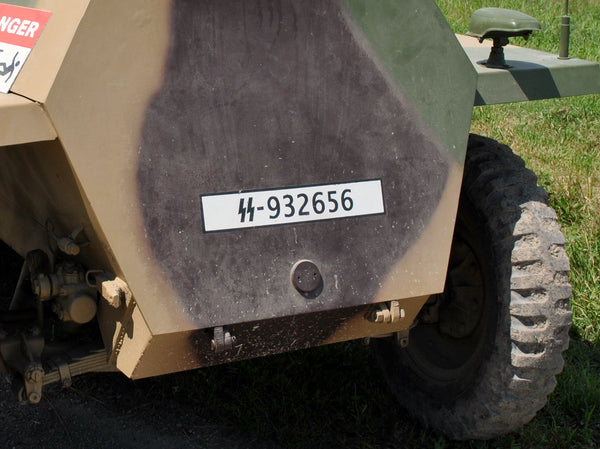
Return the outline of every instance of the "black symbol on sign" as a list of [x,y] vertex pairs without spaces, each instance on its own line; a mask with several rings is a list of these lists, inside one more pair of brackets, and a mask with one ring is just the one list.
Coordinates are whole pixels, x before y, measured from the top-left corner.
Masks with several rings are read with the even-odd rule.
[[252,205],[253,199],[252,197],[249,197],[247,207],[245,204],[244,198],[240,198],[238,213],[241,217],[240,222],[244,223],[248,214],[249,222],[252,222],[254,218],[255,207]]
[[[15,68],[19,66],[20,65],[20,61],[16,61],[16,59],[19,53],[17,52],[14,56],[10,65],[8,65],[4,62],[0,62],[0,76],[4,76],[9,75],[4,82],[7,83],[13,75]],[[0,50],[1,53],[4,50]]]

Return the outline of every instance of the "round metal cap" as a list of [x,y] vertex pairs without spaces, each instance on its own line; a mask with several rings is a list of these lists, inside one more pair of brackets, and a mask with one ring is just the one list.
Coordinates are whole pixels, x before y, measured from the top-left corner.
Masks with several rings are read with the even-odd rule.
[[292,283],[299,292],[305,295],[318,294],[322,288],[323,282],[321,274],[317,266],[313,262],[306,260],[297,262],[292,269]]

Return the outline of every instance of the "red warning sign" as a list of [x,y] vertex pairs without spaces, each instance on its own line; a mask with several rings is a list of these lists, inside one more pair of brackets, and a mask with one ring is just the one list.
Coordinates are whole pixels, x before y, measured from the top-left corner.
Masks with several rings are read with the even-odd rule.
[[7,93],[10,89],[35,43],[40,35],[50,16],[51,12],[0,3],[0,92]]

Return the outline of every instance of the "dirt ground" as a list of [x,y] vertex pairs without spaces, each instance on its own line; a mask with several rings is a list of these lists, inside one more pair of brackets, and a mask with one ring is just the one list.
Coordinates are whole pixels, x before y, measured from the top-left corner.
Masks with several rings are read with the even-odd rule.
[[278,447],[265,441],[250,441],[238,436],[226,426],[201,420],[189,409],[190,405],[172,404],[168,399],[152,396],[152,391],[138,385],[133,387],[131,381],[119,374],[103,374],[80,377],[73,388],[65,390],[55,387],[46,388],[41,404],[24,406],[18,404],[4,379],[0,379],[0,401],[3,410],[1,419],[0,448],[9,449],[37,447],[46,449],[69,448],[104,449],[129,448],[197,448],[234,449],[238,448],[273,449]]

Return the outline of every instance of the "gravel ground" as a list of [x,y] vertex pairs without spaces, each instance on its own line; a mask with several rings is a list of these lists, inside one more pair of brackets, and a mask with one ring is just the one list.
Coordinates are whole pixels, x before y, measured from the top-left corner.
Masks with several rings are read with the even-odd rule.
[[[230,428],[199,419],[189,405],[176,405],[165,399],[153,397],[151,389],[132,384],[125,376],[111,373],[79,377],[75,383],[75,387],[65,390],[54,387],[47,388],[39,405],[20,406],[10,391],[7,381],[0,381],[0,400],[3,409],[2,428],[0,435],[0,448],[6,449],[21,448],[86,448],[90,449],[143,448],[147,449],[164,448],[237,448],[274,449],[278,447],[268,442],[250,441],[235,434]],[[94,392],[92,397],[88,390]]]

